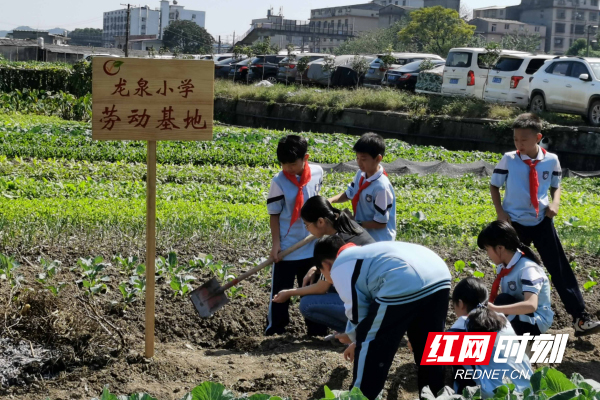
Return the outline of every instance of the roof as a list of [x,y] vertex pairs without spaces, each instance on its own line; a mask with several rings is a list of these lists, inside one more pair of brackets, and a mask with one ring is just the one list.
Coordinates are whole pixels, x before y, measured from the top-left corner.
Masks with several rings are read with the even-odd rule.
[[478,17],[474,17],[471,21],[478,19],[478,20],[482,20],[490,22],[500,23],[517,24],[530,25],[535,26],[535,24],[532,24],[525,22],[513,20],[500,19],[490,18]]
[[9,46],[30,47],[37,46],[37,41],[33,39],[18,39],[4,38],[0,38],[0,46]]
[[508,6],[492,6],[488,7],[478,8],[473,9],[473,11],[487,10],[496,9],[504,9]]
[[379,4],[375,3],[362,3],[364,4],[347,5],[339,6],[327,7],[321,8],[311,9],[311,13],[312,15],[312,11],[318,10],[339,9],[349,8],[356,9],[378,10],[382,8],[383,8],[383,6]]
[[410,11],[418,9],[416,7],[402,6],[397,5],[393,4],[388,4],[390,5],[385,6],[379,10],[381,12],[380,13],[393,10],[396,11]]

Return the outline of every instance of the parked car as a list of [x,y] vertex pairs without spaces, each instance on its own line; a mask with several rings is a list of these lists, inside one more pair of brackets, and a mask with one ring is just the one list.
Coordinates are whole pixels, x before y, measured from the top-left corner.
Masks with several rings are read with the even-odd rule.
[[[385,74],[383,79],[382,84],[389,87],[393,87],[404,90],[415,91],[415,89],[419,75],[421,71],[421,66],[425,60],[418,60],[400,67],[388,70]],[[445,64],[445,60],[437,60],[430,60],[436,66]]]
[[[311,84],[316,84],[324,86],[328,86],[328,81],[330,77],[330,73],[323,70],[323,66],[325,62],[325,58],[321,59],[318,59],[310,63],[309,64],[309,68],[307,74],[307,78]],[[345,65],[352,62],[355,56],[351,55],[340,55],[342,56],[326,56],[326,58],[333,57],[336,67]]]
[[215,63],[215,78],[229,78],[229,74],[230,70],[234,67],[234,65],[241,61],[240,59],[228,58],[221,61]]
[[600,126],[600,58],[562,57],[558,57],[546,62],[530,79],[530,108],[532,112],[554,111],[581,115],[593,126]]
[[252,62],[253,58],[247,58],[231,65],[228,76],[228,79],[236,81],[238,80],[242,81],[246,81],[249,67],[249,63]]
[[287,82],[295,82],[297,75],[297,68],[296,68],[298,61],[304,57],[308,57],[309,63],[323,58],[326,54],[314,53],[299,53],[292,56],[288,56],[283,59],[279,62],[277,77],[276,77],[278,82],[286,82],[286,75],[287,77]]
[[[364,80],[364,86],[369,87],[379,87],[382,83],[386,70],[386,69],[381,58],[388,54],[378,54],[376,59],[370,64],[370,68],[365,75]],[[391,55],[395,58],[395,62],[388,68],[392,69],[396,69],[415,61],[427,59],[438,60],[443,60],[443,58],[435,54],[413,53],[392,53]]]
[[[488,69],[484,62],[484,56],[488,51],[483,48],[455,48],[450,50],[446,62],[446,67],[444,70],[442,89],[442,94],[447,95],[463,95],[473,96],[477,98],[483,98],[484,88],[488,74]],[[525,55],[530,54],[525,52],[502,50],[500,55],[517,54]]]
[[[362,84],[364,81],[364,75],[358,76],[357,72],[352,68],[352,62],[356,56],[351,56],[351,57],[346,64],[337,66],[331,77],[331,86],[338,87],[351,87]],[[370,63],[377,57],[373,56],[364,55],[366,56],[359,56],[364,58],[368,64]]]
[[249,80],[252,81],[268,80],[272,83],[277,83],[278,63],[286,56],[280,55],[262,55],[256,57],[253,61],[250,67],[249,74]]
[[554,56],[540,55],[534,55],[508,54],[500,57],[499,59],[489,72],[489,74],[484,92],[484,100],[518,106],[524,108],[528,107],[530,98],[529,78],[548,60],[552,59]]
[[441,64],[430,70],[420,72],[417,81],[415,89],[415,93],[426,94],[441,94],[441,90],[443,79],[443,72],[446,64]]

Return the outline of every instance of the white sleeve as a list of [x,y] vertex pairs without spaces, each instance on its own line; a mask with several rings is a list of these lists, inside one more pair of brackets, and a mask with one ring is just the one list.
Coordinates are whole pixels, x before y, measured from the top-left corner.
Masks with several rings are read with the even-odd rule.
[[562,177],[562,170],[558,158],[556,158],[556,162],[555,167],[552,173],[551,183],[551,187],[555,188],[559,188]]
[[531,292],[535,294],[539,294],[542,288],[545,278],[543,274],[534,266],[531,266],[524,268],[521,274],[521,284],[523,292]]
[[267,208],[268,214],[273,215],[281,214],[285,203],[285,199],[283,191],[277,183],[272,179],[269,193],[267,197]]
[[375,194],[374,207],[376,211],[373,218],[374,221],[380,223],[387,223],[390,217],[389,210],[393,205],[393,194],[387,189],[383,189]]
[[508,159],[506,153],[495,168],[492,175],[491,181],[491,185],[501,188],[505,183],[509,172],[508,169]]
[[353,180],[348,186],[348,187],[346,191],[346,196],[350,199],[352,199],[358,190],[359,188],[357,187],[359,182],[360,181],[358,177],[360,177],[361,173],[360,169],[355,176]]

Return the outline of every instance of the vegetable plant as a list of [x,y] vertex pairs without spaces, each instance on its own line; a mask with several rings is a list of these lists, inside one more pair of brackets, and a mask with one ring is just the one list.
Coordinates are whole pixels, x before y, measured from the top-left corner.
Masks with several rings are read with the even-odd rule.
[[39,261],[43,269],[42,273],[36,275],[36,281],[43,285],[43,287],[51,292],[54,296],[58,296],[58,295],[67,284],[64,282],[54,282],[54,279],[57,273],[60,269],[61,262],[57,260],[49,261],[40,256]]
[[8,280],[12,288],[13,287],[20,286],[20,284],[24,279],[22,275],[18,275],[15,270],[19,267],[18,262],[12,257],[6,256],[0,253],[0,279],[4,280]]
[[97,294],[108,290],[106,283],[110,281],[110,277],[103,275],[104,271],[111,264],[107,263],[104,263],[103,257],[99,256],[94,258],[81,258],[77,261],[77,265],[81,271],[83,279],[79,281],[88,292],[91,295]]

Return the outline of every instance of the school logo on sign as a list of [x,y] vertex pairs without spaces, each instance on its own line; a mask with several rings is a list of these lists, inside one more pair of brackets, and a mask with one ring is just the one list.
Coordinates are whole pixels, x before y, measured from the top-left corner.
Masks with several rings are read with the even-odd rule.
[[373,198],[372,195],[367,194],[366,197],[366,201],[368,202],[372,202]]
[[544,180],[548,179],[549,175],[549,171],[544,171],[543,174],[543,178]]

